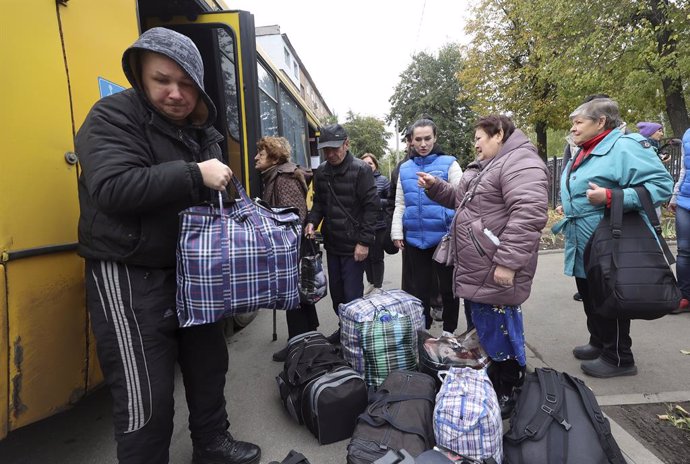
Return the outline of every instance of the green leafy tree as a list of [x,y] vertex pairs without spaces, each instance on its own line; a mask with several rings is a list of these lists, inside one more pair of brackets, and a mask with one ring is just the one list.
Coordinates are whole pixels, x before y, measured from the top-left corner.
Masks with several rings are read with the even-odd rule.
[[657,120],[662,112],[677,136],[689,126],[687,105],[690,88],[690,30],[687,26],[690,15],[689,0],[601,0],[594,2],[578,0],[479,0],[468,29],[474,38],[466,51],[466,66],[459,76],[475,103],[474,110],[482,113],[492,111],[511,112],[518,124],[534,129],[541,155],[547,144],[547,130],[561,131],[569,127],[568,114],[589,94],[606,93],[619,102],[624,120],[633,123],[640,120]]
[[387,147],[387,138],[391,136],[391,133],[387,131],[383,121],[371,116],[363,116],[349,111],[343,126],[347,131],[350,142],[350,149],[353,154],[358,157],[365,153],[372,153],[379,159],[385,154]]
[[338,123],[338,118],[337,114],[331,114],[322,119],[321,122],[322,125],[329,125]]
[[463,167],[473,159],[473,134],[472,127],[476,117],[470,108],[466,93],[457,77],[465,64],[458,44],[447,44],[440,49],[437,55],[420,52],[412,57],[412,61],[400,75],[400,79],[390,99],[391,108],[387,119],[388,123],[396,122],[402,134],[408,126],[424,115],[432,118],[437,127],[439,144],[447,153],[455,155]]

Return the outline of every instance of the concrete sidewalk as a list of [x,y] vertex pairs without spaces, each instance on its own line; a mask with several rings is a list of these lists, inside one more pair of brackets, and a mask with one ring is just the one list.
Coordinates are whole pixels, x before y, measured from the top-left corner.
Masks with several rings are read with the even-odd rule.
[[[529,368],[547,366],[580,377],[592,388],[602,406],[655,402],[677,402],[689,400],[690,357],[680,353],[680,349],[690,349],[690,314],[671,315],[656,321],[633,321],[632,326],[633,349],[639,371],[638,376],[609,379],[594,379],[583,374],[571,352],[572,348],[588,340],[582,304],[571,299],[575,289],[574,279],[562,275],[563,257],[561,252],[545,252],[540,255],[531,297],[523,306]],[[285,345],[287,334],[284,314],[278,314],[278,342],[272,342],[272,312],[261,311],[254,322],[228,340],[230,364],[226,385],[226,397],[232,432],[236,438],[256,443],[262,447],[262,463],[281,461],[292,448],[300,451],[314,464],[343,464],[349,439],[322,447],[305,427],[297,424],[289,417],[280,400],[275,379],[283,364],[271,361],[271,354]],[[11,433],[0,445],[0,463],[5,464],[63,463],[76,464],[112,464],[116,462],[108,392],[102,389],[76,405],[74,409]],[[175,393],[176,411],[170,456],[170,464],[190,464],[192,448],[187,427],[187,413],[182,382],[178,376]],[[656,464],[662,462],[618,425],[612,422],[613,434],[631,464]],[[400,254],[386,257],[385,288],[398,288],[401,280]],[[317,307],[323,333],[330,334],[337,326],[337,318],[328,299],[324,299]],[[441,326],[436,322],[431,330],[434,335],[441,335]],[[462,314],[457,333],[465,329]]]

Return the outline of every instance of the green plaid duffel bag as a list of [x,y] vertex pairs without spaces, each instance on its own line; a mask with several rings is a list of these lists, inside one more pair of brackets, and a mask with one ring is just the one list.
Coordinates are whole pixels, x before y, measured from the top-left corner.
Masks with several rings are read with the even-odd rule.
[[364,377],[368,386],[378,387],[391,370],[400,369],[416,370],[418,357],[417,340],[417,332],[424,328],[423,306],[419,299],[401,290],[394,289],[379,292],[340,305],[339,312],[341,327],[341,340],[344,358],[351,364],[354,369]]

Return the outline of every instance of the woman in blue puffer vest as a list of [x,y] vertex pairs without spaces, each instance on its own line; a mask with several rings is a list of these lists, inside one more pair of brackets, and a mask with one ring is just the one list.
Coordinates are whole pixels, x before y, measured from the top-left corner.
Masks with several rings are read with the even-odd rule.
[[675,314],[683,312],[690,312],[690,176],[687,176],[687,172],[690,167],[690,127],[684,134],[682,141],[682,157],[680,177],[675,186],[669,206],[676,214],[676,222],[677,254],[676,271],[678,284],[683,296],[678,309],[672,312]]
[[433,254],[437,245],[448,232],[455,213],[453,209],[445,208],[428,197],[425,192],[417,183],[417,172],[426,172],[457,186],[462,176],[462,171],[455,157],[443,153],[437,144],[437,126],[429,119],[419,119],[412,127],[412,135],[410,159],[400,166],[391,231],[391,239],[399,249],[405,249],[406,256],[404,261],[403,270],[404,279],[413,285],[409,292],[422,301],[427,329],[431,328],[430,302],[434,279],[438,279],[438,285],[443,303],[443,327],[444,335],[450,335],[456,330],[458,321],[459,301],[453,294],[453,267],[440,264],[433,261]]

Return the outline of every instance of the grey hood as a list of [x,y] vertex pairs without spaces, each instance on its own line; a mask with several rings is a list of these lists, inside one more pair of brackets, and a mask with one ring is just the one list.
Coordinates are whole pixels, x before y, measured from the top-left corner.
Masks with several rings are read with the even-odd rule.
[[144,91],[141,87],[140,76],[140,51],[149,51],[159,53],[166,56],[176,62],[192,79],[198,87],[200,97],[196,107],[190,115],[189,119],[195,127],[208,127],[215,121],[217,115],[215,106],[204,89],[204,65],[199,51],[193,41],[188,37],[172,30],[160,27],[155,27],[144,32],[132,46],[125,50],[122,60],[123,70],[131,85],[135,88],[150,107],[155,109],[148,100]]

